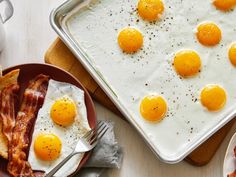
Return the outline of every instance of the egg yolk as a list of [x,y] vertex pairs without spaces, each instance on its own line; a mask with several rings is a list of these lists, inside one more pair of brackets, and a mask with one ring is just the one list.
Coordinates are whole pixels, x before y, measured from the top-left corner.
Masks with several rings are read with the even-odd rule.
[[197,38],[199,42],[203,45],[208,46],[213,46],[218,44],[221,40],[221,31],[219,27],[215,24],[211,22],[207,22],[207,23],[200,24],[197,29]]
[[236,66],[236,43],[233,43],[230,47],[228,54],[230,60],[233,65]]
[[58,124],[60,125],[67,126],[73,123],[76,115],[76,108],[75,104],[72,99],[66,98],[63,98],[56,100],[54,104],[53,104],[51,108],[50,115],[53,121]]
[[213,3],[216,7],[218,9],[225,11],[227,11],[233,8],[236,4],[236,0],[214,0]]
[[150,21],[154,21],[158,19],[159,19],[162,14],[164,10],[164,5],[162,1],[160,0],[139,0],[138,7],[138,12],[141,17],[146,20]]
[[40,134],[36,139],[34,143],[34,149],[36,156],[42,160],[47,161],[49,161],[54,160],[58,158],[60,154],[62,145],[60,140],[56,135],[52,134]]
[[204,87],[201,93],[200,99],[203,106],[205,107],[210,111],[216,111],[224,107],[224,106],[226,102],[226,94],[224,90],[224,89],[219,86],[215,85],[209,85],[205,87]]
[[195,51],[189,50],[183,50],[185,51],[181,51],[175,54],[174,62],[173,64],[176,71],[179,75],[183,77],[187,77],[192,76],[199,72],[201,68],[201,60],[199,56]]
[[167,105],[164,99],[160,96],[147,96],[141,101],[140,108],[140,112],[143,118],[149,121],[161,121],[162,119],[165,115],[167,110]]
[[118,36],[118,43],[120,47],[124,52],[128,53],[132,53],[137,51],[142,47],[143,43],[143,37],[140,31],[132,27],[128,27],[120,31],[120,32]]

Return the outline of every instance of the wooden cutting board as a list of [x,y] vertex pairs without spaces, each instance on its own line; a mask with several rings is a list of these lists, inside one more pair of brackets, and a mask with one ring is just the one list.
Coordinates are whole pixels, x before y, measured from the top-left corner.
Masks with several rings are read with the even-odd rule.
[[[106,95],[90,75],[84,68],[76,58],[62,41],[58,37],[53,44],[49,48],[45,55],[45,62],[59,67],[69,72],[77,78],[87,89],[93,98],[112,111],[118,115],[123,118],[122,114],[119,111],[116,107]],[[207,164],[211,160],[214,155],[227,134],[230,130],[232,126],[236,119],[234,119],[222,128],[204,143],[190,154],[185,160],[193,165],[198,166],[202,166]]]

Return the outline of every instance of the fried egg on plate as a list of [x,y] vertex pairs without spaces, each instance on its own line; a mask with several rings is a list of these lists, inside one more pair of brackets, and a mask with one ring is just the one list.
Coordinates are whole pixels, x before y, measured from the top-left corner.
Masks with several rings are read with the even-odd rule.
[[[35,125],[28,160],[33,170],[42,170],[47,173],[68,155],[72,152],[79,138],[83,136],[87,132],[90,130],[87,118],[87,113],[85,104],[84,99],[84,92],[80,89],[75,86],[68,83],[59,82],[51,79],[49,82],[47,93],[42,107],[39,111]],[[79,164],[83,156],[84,155],[76,155],[65,164],[55,175],[57,177],[64,177],[69,175],[75,171]]]

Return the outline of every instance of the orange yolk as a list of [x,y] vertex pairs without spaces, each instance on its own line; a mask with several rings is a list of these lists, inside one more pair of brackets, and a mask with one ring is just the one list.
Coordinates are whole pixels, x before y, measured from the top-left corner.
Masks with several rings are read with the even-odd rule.
[[141,17],[146,20],[150,21],[154,21],[158,19],[159,19],[162,14],[164,10],[164,5],[162,1],[160,0],[139,0],[138,7],[138,12]]
[[36,139],[34,143],[34,149],[36,156],[42,160],[49,161],[57,159],[59,156],[61,151],[61,147],[62,145],[60,140],[56,135],[52,134],[40,134]]
[[213,3],[216,7],[218,9],[222,10],[223,11],[227,11],[233,8],[236,4],[236,0],[214,0]]
[[187,77],[192,76],[199,72],[201,68],[201,60],[199,56],[195,51],[189,50],[183,50],[185,51],[181,51],[175,54],[174,63],[174,67],[176,71],[179,75],[183,77]]
[[161,119],[165,116],[167,109],[167,105],[164,99],[160,96],[146,96],[141,102],[140,108],[140,112],[144,119],[148,120],[149,121],[161,121]]
[[54,104],[53,104],[51,108],[50,115],[53,121],[58,124],[60,125],[67,126],[73,123],[76,115],[76,108],[75,104],[72,99],[66,98],[63,98],[56,100]]
[[203,106],[205,107],[210,111],[215,111],[219,110],[224,107],[224,106],[226,102],[226,94],[224,90],[224,89],[219,86],[215,85],[207,85],[206,88],[205,86],[201,92],[201,94],[200,99]]
[[207,23],[200,24],[197,29],[197,35],[196,33],[199,42],[203,45],[208,46],[213,46],[218,44],[221,40],[221,31],[219,27],[215,24],[211,22],[207,22]]
[[228,54],[230,60],[233,65],[236,66],[236,43],[233,43],[230,47]]
[[137,51],[142,47],[143,43],[143,37],[140,31],[136,29],[131,27],[127,27],[120,32],[118,36],[118,43],[120,47],[124,52],[128,53],[132,53]]

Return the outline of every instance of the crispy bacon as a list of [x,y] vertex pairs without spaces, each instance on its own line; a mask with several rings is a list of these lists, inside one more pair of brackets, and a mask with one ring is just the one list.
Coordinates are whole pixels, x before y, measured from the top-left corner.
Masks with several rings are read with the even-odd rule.
[[9,143],[11,141],[12,133],[13,129],[15,125],[15,106],[17,99],[17,94],[19,90],[19,85],[17,84],[11,84],[3,89],[1,92],[0,97],[0,117],[3,124],[2,129],[3,134],[5,135]]
[[9,147],[10,142],[12,138],[12,132],[15,125],[15,106],[17,98],[17,95],[16,95],[19,90],[19,85],[17,84],[12,84],[2,89],[0,96],[0,116],[2,124],[2,132],[5,136],[7,138],[8,146]]
[[12,139],[9,144],[9,154],[8,171],[12,176],[17,177],[33,177],[35,176],[27,159],[27,155],[30,142],[30,134],[32,126],[34,123],[37,116],[38,111],[42,105],[46,94],[49,77],[41,74],[34,79],[30,82],[27,88],[24,93],[23,98],[20,109],[17,115],[16,120],[15,126],[12,135]]

